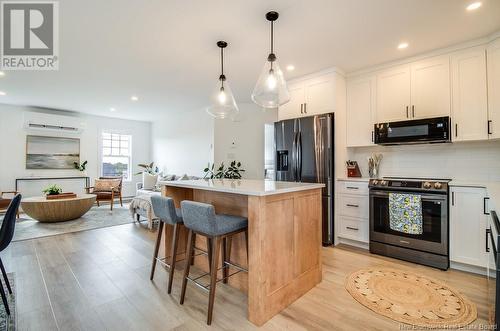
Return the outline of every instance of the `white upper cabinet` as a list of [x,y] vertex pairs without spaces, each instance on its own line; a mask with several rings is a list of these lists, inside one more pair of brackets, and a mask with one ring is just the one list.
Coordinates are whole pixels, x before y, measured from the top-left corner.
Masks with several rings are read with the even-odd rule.
[[411,64],[411,118],[427,118],[443,116],[450,116],[450,69],[449,56],[439,56],[416,62]]
[[327,74],[293,83],[288,86],[291,99],[290,101],[279,108],[278,113],[279,120],[295,118],[333,112],[335,111],[335,104],[336,88],[335,81],[336,73],[331,74]]
[[289,102],[279,107],[278,116],[279,120],[283,120],[288,119],[299,117],[301,116],[301,112],[303,112],[303,105],[305,96],[304,87],[303,83],[298,83],[294,84],[290,84],[288,87],[291,98]]
[[347,84],[347,139],[347,147],[368,146],[373,145],[373,129],[375,121],[375,113],[376,95],[375,90],[376,78],[373,76],[351,79]]
[[450,71],[449,56],[439,56],[405,65],[392,68],[379,72],[377,76],[377,122],[388,122],[393,121],[446,116],[450,116]]
[[489,139],[500,139],[500,38],[487,47],[487,61],[488,83],[488,105],[489,127]]
[[333,112],[335,109],[335,85],[334,78],[330,75],[324,76],[305,82],[305,100],[303,112],[307,115],[313,115]]
[[410,93],[410,67],[405,65],[380,72],[377,76],[377,101],[376,105],[377,109],[377,122],[385,122],[403,120],[409,119]]
[[488,124],[487,93],[486,58],[485,48],[481,46],[472,48],[452,55],[451,59],[452,75],[452,141],[488,140],[488,132],[487,128]]

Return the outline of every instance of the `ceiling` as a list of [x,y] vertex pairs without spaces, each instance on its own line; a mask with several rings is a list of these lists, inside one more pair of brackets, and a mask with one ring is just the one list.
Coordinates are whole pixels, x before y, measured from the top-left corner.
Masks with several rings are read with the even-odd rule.
[[[108,116],[149,121],[175,113],[204,109],[217,81],[219,73],[219,52],[215,41],[227,40],[225,71],[238,103],[250,102],[250,95],[269,51],[269,26],[263,15],[270,10],[279,10],[280,16],[275,26],[275,50],[282,68],[289,64],[295,65],[295,71],[285,73],[290,78],[335,66],[348,72],[488,35],[500,29],[500,0],[483,0],[483,7],[470,13],[464,9],[472,1],[458,0],[277,0],[229,1],[215,0],[150,0],[146,1],[128,0],[60,0],[60,62],[58,71],[8,71],[0,79],[0,89],[8,94],[0,97],[0,103],[38,106]],[[397,46],[402,40],[411,44],[406,50],[398,50]],[[138,101],[130,101],[132,95],[138,96]]]

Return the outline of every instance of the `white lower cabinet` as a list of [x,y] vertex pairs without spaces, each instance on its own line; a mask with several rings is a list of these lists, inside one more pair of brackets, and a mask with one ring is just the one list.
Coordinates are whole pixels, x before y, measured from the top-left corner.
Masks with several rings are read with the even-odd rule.
[[486,267],[488,263],[488,254],[486,251],[486,230],[488,222],[488,216],[486,212],[487,206],[487,194],[486,189],[473,187],[452,187],[451,192],[450,215],[450,261],[481,267]]
[[368,182],[362,181],[355,181],[343,180],[338,182],[339,190],[338,201],[337,205],[339,225],[338,228],[339,233],[337,237],[364,243],[369,243],[369,221],[368,223],[369,213]]

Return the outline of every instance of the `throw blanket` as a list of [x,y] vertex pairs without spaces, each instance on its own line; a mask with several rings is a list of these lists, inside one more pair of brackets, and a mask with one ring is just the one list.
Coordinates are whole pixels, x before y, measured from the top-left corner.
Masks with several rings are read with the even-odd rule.
[[389,193],[389,209],[390,229],[396,231],[404,233],[417,235],[423,233],[423,227],[422,204],[420,195],[397,193]]
[[151,195],[140,195],[135,197],[134,197],[129,205],[129,208],[132,218],[134,218],[135,210],[137,209],[141,209],[145,211],[147,216],[149,228],[152,228],[153,220],[157,218],[154,213],[153,210],[151,202]]

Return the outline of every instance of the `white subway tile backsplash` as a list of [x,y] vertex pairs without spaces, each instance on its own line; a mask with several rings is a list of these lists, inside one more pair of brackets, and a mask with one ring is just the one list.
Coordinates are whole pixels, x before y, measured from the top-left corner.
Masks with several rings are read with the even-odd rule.
[[348,148],[348,157],[352,160],[358,160],[363,176],[368,176],[367,158],[373,153],[383,153],[383,159],[380,166],[380,176],[422,177],[441,178],[448,178],[457,180],[480,181],[500,181],[500,141],[488,141],[484,142],[475,142],[444,144],[406,145],[396,146],[382,146],[355,148]]

